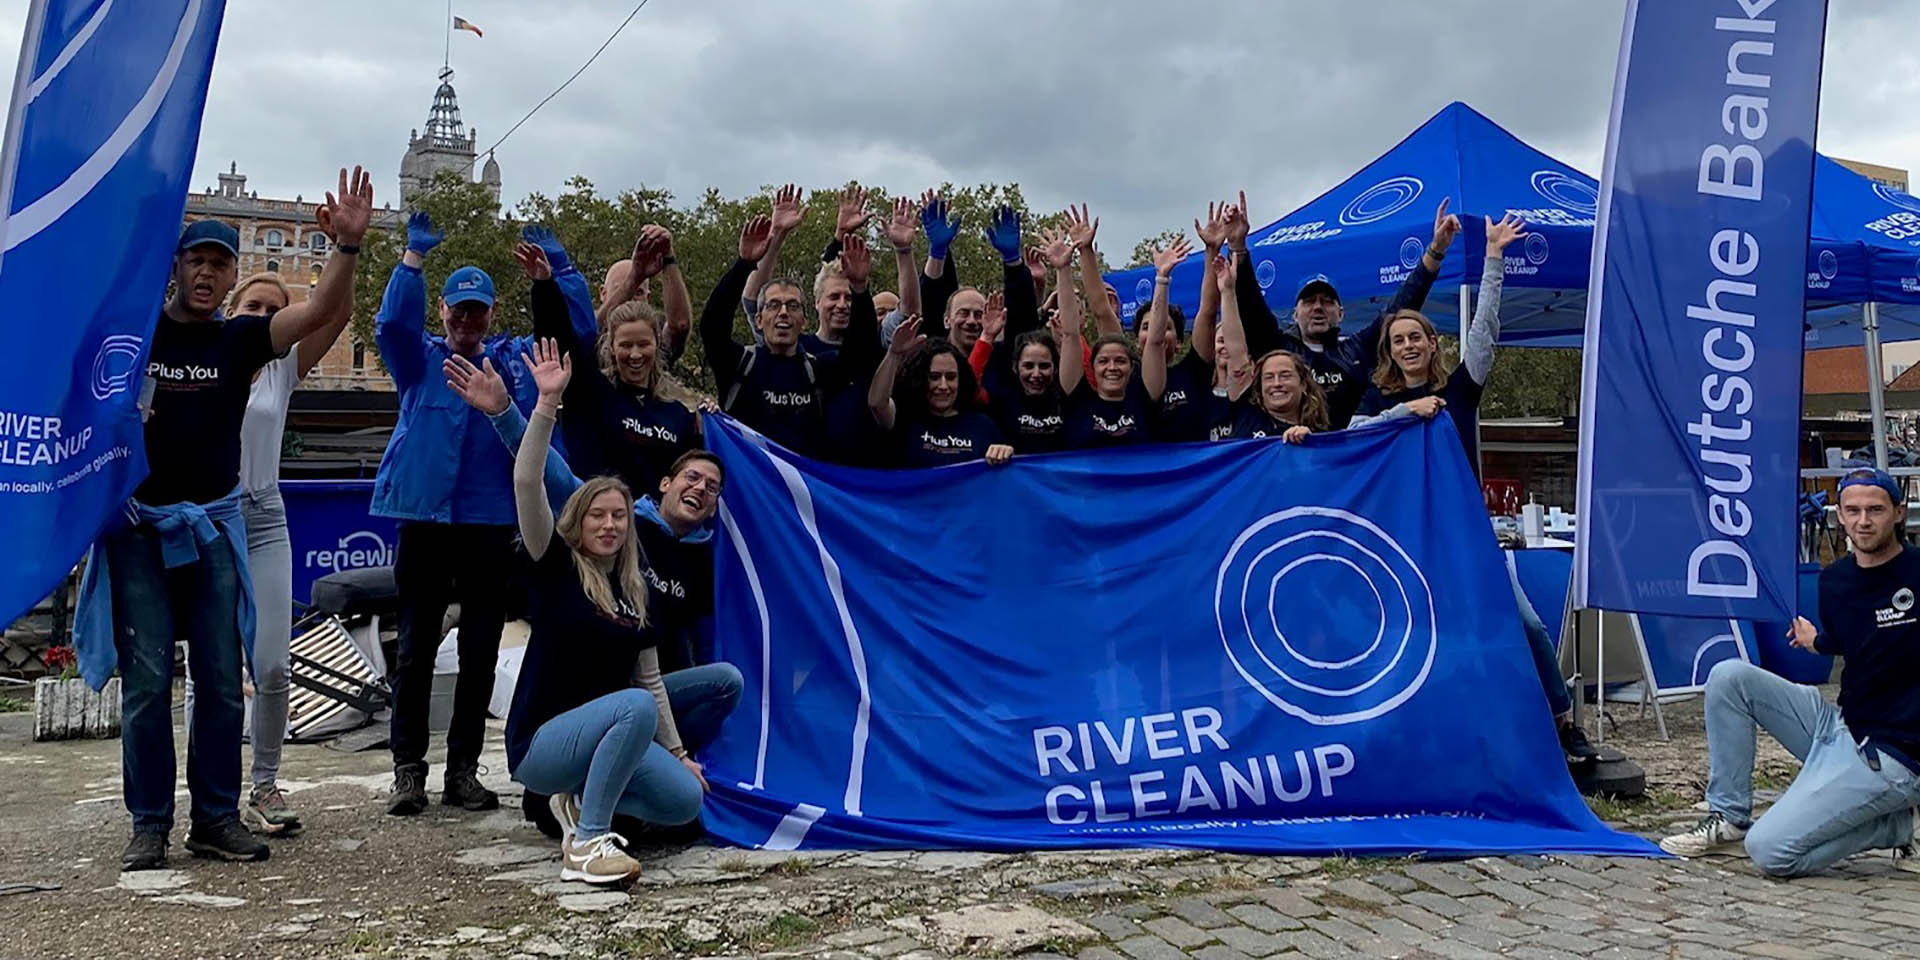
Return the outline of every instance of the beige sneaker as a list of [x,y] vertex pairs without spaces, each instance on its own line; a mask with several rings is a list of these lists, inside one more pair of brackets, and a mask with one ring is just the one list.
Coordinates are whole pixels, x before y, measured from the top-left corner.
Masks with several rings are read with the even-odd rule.
[[641,868],[638,862],[621,851],[617,844],[625,841],[616,834],[608,833],[575,843],[571,838],[562,842],[563,862],[561,876],[563,880],[578,881],[594,884],[613,884],[633,879],[639,875]]
[[580,807],[577,797],[571,794],[554,794],[549,799],[549,807],[563,831],[563,841],[570,841],[574,839],[580,814]]
[[1720,813],[1714,812],[1707,815],[1692,828],[1659,841],[1659,846],[1667,853],[1689,858],[1718,853],[1735,853],[1747,833],[1747,829],[1731,824]]

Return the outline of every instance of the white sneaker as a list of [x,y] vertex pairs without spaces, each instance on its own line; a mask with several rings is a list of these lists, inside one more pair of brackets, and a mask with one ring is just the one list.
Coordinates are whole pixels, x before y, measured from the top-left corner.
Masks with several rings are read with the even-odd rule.
[[562,880],[579,881],[594,884],[613,884],[633,879],[640,874],[641,864],[620,850],[619,844],[625,839],[610,832],[579,843],[568,840],[562,842],[563,861],[561,874]]
[[564,793],[552,795],[549,799],[550,809],[563,830],[563,841],[571,841],[575,835],[580,813],[578,798],[571,794]]
[[1748,829],[1731,824],[1719,812],[1709,814],[1687,831],[1664,838],[1658,843],[1661,849],[1671,854],[1692,858],[1726,851],[1743,841]]

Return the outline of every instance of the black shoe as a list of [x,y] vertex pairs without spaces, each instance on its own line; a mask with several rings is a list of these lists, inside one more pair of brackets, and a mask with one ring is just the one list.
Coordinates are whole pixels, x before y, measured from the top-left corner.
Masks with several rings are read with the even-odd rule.
[[528,790],[523,793],[523,818],[537,827],[541,833],[552,839],[558,840],[564,837],[563,827],[555,816],[549,803],[549,796]]
[[426,808],[428,801],[425,789],[426,768],[424,764],[405,764],[396,766],[388,813],[397,816],[411,816],[419,814]]
[[254,837],[236,818],[222,821],[210,826],[197,825],[190,829],[185,845],[196,857],[234,861],[263,861],[269,858],[270,852],[268,845]]
[[122,860],[122,871],[158,870],[164,866],[169,837],[165,831],[136,830],[125,849]]
[[472,811],[483,811],[497,809],[499,805],[498,795],[481,784],[477,778],[477,767],[464,767],[459,769],[449,768],[444,776],[441,800],[443,805],[460,807]]
[[1570,722],[1559,724],[1559,740],[1564,753],[1570,762],[1587,762],[1597,759],[1599,755],[1598,750],[1591,744],[1580,725]]

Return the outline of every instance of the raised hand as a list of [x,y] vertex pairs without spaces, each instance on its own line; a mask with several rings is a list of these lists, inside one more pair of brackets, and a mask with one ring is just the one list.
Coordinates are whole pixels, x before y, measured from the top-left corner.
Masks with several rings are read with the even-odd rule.
[[571,376],[570,356],[559,348],[557,341],[551,338],[540,338],[533,343],[533,356],[522,355],[523,361],[527,364],[542,400],[552,399],[556,400],[563,394]]
[[1525,221],[1509,210],[1498,223],[1487,217],[1483,217],[1486,224],[1486,245],[1487,255],[1491,257],[1499,256],[1510,243],[1526,236]]
[[1192,251],[1185,236],[1180,236],[1166,248],[1155,252],[1151,258],[1157,276],[1163,277],[1168,276],[1177,265],[1189,256]]
[[356,165],[350,177],[346,168],[340,168],[338,194],[326,192],[324,204],[315,211],[319,228],[337,244],[359,245],[363,239],[371,219],[373,194],[370,176]]
[[1043,290],[1049,268],[1045,256],[1040,247],[1036,246],[1028,246],[1024,254],[1024,262],[1036,284]]
[[887,239],[896,250],[910,250],[917,230],[917,210],[911,198],[904,196],[895,199],[892,214],[885,226],[885,235]]
[[920,213],[922,228],[929,241],[929,257],[938,260],[945,260],[961,225],[961,214],[953,213],[949,219],[949,207],[947,199],[929,191]]
[[844,238],[839,261],[843,273],[851,286],[856,290],[864,289],[870,277],[871,265],[871,253],[864,236],[859,233],[853,233]]
[[466,358],[458,354],[452,354],[443,364],[443,374],[450,389],[470,406],[488,415],[496,415],[504,412],[512,401],[503,380],[491,365],[490,358],[483,357],[482,365],[477,368]]
[[902,361],[917,348],[927,340],[926,336],[919,334],[921,319],[917,313],[905,318],[895,329],[889,341],[888,348],[890,354]]
[[840,195],[836,224],[836,236],[844,237],[865,227],[872,215],[865,209],[866,199],[864,191],[856,182],[849,182]]
[[1082,203],[1077,209],[1070,205],[1065,212],[1067,223],[1067,235],[1074,248],[1084,251],[1092,251],[1099,223],[1097,218],[1089,219],[1087,207]]
[[1432,242],[1430,250],[1438,256],[1443,256],[1461,228],[1458,216],[1448,213],[1451,197],[1444,198],[1436,210]]
[[1217,251],[1226,243],[1227,233],[1227,221],[1224,212],[1232,209],[1231,205],[1224,202],[1209,202],[1207,220],[1203,223],[1197,217],[1194,222],[1195,233],[1209,252]]
[[513,255],[531,281],[542,281],[551,279],[552,275],[551,265],[544,251],[533,242],[523,241],[516,245]]
[[765,215],[759,215],[749,219],[742,227],[738,247],[739,258],[757,263],[766,253],[771,243],[772,229],[771,218]]
[[982,337],[989,342],[996,342],[1005,328],[1006,318],[1004,295],[1002,291],[994,291],[986,300]]
[[440,244],[444,239],[444,233],[435,228],[429,215],[424,211],[417,211],[410,216],[407,225],[407,250],[423,257]]
[[1070,241],[1068,232],[1058,227],[1048,228],[1043,235],[1042,253],[1050,267],[1056,270],[1067,268],[1072,262],[1075,248]]
[[1223,209],[1222,214],[1226,221],[1226,240],[1237,251],[1245,248],[1250,227],[1248,207],[1244,189],[1238,192],[1238,205]]
[[1217,287],[1223,298],[1230,298],[1234,296],[1235,281],[1237,277],[1237,258],[1229,256],[1220,256],[1215,259],[1214,277]]
[[800,188],[793,184],[788,184],[775,191],[772,207],[771,224],[773,233],[784,238],[800,225],[804,219],[806,207],[802,199]]
[[555,272],[564,271],[571,263],[564,247],[550,228],[538,225],[528,225],[522,229],[521,235],[523,241],[535,244],[544,252],[551,267]]
[[637,237],[631,255],[635,283],[657,275],[665,269],[665,261],[672,251],[672,242],[670,233],[658,225],[650,224],[643,227]]
[[1431,419],[1445,407],[1445,402],[1442,398],[1435,396],[1428,396],[1406,402],[1406,405],[1411,412],[1424,419]]
[[1021,217],[1010,205],[1002,204],[996,210],[992,221],[984,229],[985,236],[993,247],[1000,253],[1004,263],[1011,264],[1019,261],[1021,254]]

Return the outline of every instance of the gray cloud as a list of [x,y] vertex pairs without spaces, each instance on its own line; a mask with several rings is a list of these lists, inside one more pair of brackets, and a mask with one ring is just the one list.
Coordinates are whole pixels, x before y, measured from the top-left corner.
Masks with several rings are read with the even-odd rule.
[[[787,179],[822,188],[853,178],[902,193],[937,183],[1018,182],[1038,210],[1087,201],[1101,217],[1108,256],[1123,256],[1138,237],[1187,224],[1206,202],[1244,186],[1262,223],[1325,191],[1453,99],[1465,100],[1534,145],[1597,173],[1624,0],[1462,1],[1439,4],[1229,0],[1210,4],[1124,2],[851,0],[831,4],[746,0],[717,4],[654,0],[592,68],[499,149],[507,197],[557,190],[568,175],[584,174],[606,191],[642,185],[667,188],[689,202],[711,186],[733,195]],[[339,0],[323,5],[237,0],[230,2],[193,181],[197,190],[235,161],[263,196],[317,195],[340,163],[368,163],[389,200],[408,131],[424,124],[442,51],[444,7],[431,0]],[[455,11],[487,32],[451,38],[464,117],[489,144],[581,63],[629,9],[623,1],[458,0]],[[1907,167],[1920,163],[1920,129],[1906,120],[1920,94],[1920,57],[1910,48],[1917,8],[1897,0],[1834,0],[1823,83],[1821,149],[1836,155]],[[0,44],[18,50],[24,10],[0,10]]]

